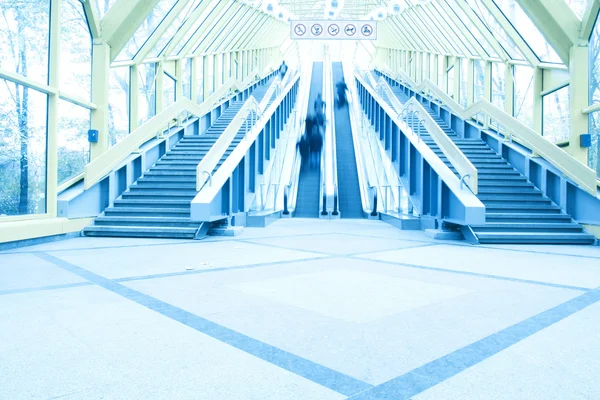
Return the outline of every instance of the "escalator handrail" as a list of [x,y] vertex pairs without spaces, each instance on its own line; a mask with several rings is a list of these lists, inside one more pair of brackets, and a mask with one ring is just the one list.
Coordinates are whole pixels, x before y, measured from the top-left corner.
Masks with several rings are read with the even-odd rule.
[[326,210],[333,213],[334,211],[339,212],[336,202],[339,200],[338,184],[337,163],[336,134],[335,125],[335,112],[334,114],[335,101],[333,93],[333,70],[329,55],[326,58],[327,71],[325,71],[323,81],[325,98],[329,103],[329,107],[327,107],[328,123],[326,126],[326,137],[329,139],[323,141],[329,143],[327,148],[329,156],[328,163],[326,167],[329,172],[328,181],[329,186],[326,194],[327,198],[327,205]]

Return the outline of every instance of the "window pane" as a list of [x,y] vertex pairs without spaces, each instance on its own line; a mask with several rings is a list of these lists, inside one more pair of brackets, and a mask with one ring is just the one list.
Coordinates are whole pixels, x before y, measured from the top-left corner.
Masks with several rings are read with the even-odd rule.
[[600,103],[600,23],[600,19],[597,19],[589,41],[589,83],[589,104],[591,105],[596,103]]
[[203,0],[195,0],[189,2],[173,21],[169,26],[165,32],[156,43],[153,49],[149,54],[149,57],[156,57],[161,54],[164,49],[168,44],[175,34],[180,30],[182,25],[186,22],[191,13],[199,4]]
[[138,67],[139,79],[139,86],[140,90],[138,108],[139,106],[139,125],[141,125],[155,115],[156,111],[156,87],[155,83],[156,71],[156,64],[142,64]]
[[525,66],[514,66],[514,116],[526,125],[533,129],[533,84],[534,72],[533,68]]
[[131,38],[123,49],[118,55],[117,60],[129,60],[133,58],[162,21],[178,0],[160,0],[160,1]]
[[0,5],[0,59],[0,64],[2,68],[44,83],[48,82],[49,13],[49,0],[21,1],[7,1],[1,0]]
[[460,96],[459,94],[460,103],[463,107],[467,107],[468,103],[468,67],[469,63],[468,60],[464,58],[460,60]]
[[202,103],[204,100],[204,92],[203,87],[204,77],[204,73],[203,69],[204,69],[203,57],[199,57],[196,61],[196,66],[197,70],[196,74],[197,90],[196,98],[197,96],[197,103]]
[[175,80],[167,74],[165,72],[163,81],[164,87],[164,108],[168,107],[175,102]]
[[515,44],[495,18],[480,0],[467,0],[467,1],[471,7],[478,16],[482,22],[486,25],[489,30],[496,38],[507,53],[512,59],[523,60],[524,58],[522,54]]
[[113,146],[125,137],[129,132],[129,101],[130,79],[130,67],[120,67],[110,69],[109,88],[109,146]]
[[565,139],[569,137],[570,122],[569,109],[569,86],[565,87],[543,97],[543,136],[552,142],[556,142]]
[[588,151],[588,166],[596,171],[598,179],[600,176],[600,112],[597,112],[590,114],[589,119],[590,129],[590,133],[592,137],[592,144]]
[[88,131],[90,128],[91,115],[90,110],[64,100],[59,100],[59,125],[58,148],[58,185],[84,172],[85,165],[89,162],[90,146],[88,139]]
[[505,95],[506,65],[498,63],[492,63],[492,103],[502,110],[505,110]]
[[207,84],[207,89],[208,93],[205,93],[205,97],[213,93],[215,89],[214,86],[214,65],[215,57],[211,55],[212,56],[206,56],[205,60],[207,60],[207,70],[203,72],[205,72],[208,85]]
[[498,57],[497,53],[493,49],[487,40],[483,36],[480,31],[476,28],[466,14],[462,10],[459,5],[456,4],[456,0],[446,0],[460,21],[464,24],[468,31],[483,48],[489,56],[494,57]]
[[570,6],[571,8],[579,18],[579,19],[583,19],[586,9],[588,1],[589,0],[565,0]]
[[454,67],[452,67],[448,70],[447,81],[447,94],[448,94],[452,97],[454,97]]
[[116,1],[117,0],[93,0],[93,2],[96,6],[100,18],[104,17],[104,16]]
[[47,95],[29,88],[1,79],[0,80],[0,216],[13,215],[42,214],[46,213],[46,166],[47,128]]
[[547,42],[537,28],[515,0],[493,0],[502,11],[507,18],[536,54],[540,60],[548,62],[562,63],[560,58]]
[[474,95],[474,101],[476,102],[485,97],[485,62],[481,60],[475,60],[473,65],[474,71],[474,82],[475,86]]
[[91,100],[91,82],[92,42],[90,33],[82,4],[79,0],[63,0],[62,5],[60,64],[60,90],[87,100]]
[[191,90],[192,90],[191,74],[192,62],[192,58],[183,60],[183,66],[182,75],[183,83],[182,81],[183,87],[183,95],[187,98],[191,100],[192,98],[192,94]]

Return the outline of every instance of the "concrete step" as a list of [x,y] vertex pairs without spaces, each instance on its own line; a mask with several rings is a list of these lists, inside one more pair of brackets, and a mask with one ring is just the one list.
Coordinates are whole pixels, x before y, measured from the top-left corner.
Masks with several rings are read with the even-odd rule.
[[169,216],[171,217],[149,216],[100,216],[94,220],[94,225],[99,226],[138,226],[167,227],[192,228],[200,226],[198,222],[194,222],[188,217],[177,217]]
[[114,207],[129,207],[152,208],[157,208],[161,209],[166,208],[174,208],[185,209],[189,211],[191,200],[170,199],[166,199],[156,200],[144,198],[135,198],[133,199],[118,199],[114,201]]
[[196,177],[196,171],[194,170],[181,171],[177,170],[170,170],[166,169],[156,170],[153,169],[148,171],[143,175],[148,177],[155,176],[167,176],[180,177],[187,176],[192,177],[190,176]]
[[105,210],[104,215],[113,217],[124,216],[140,216],[165,217],[186,218],[190,218],[190,210],[189,209],[167,208],[154,208],[132,207],[110,207]]
[[198,228],[157,227],[141,227],[133,226],[129,227],[113,226],[97,226],[93,225],[85,228],[83,232],[85,236],[121,237],[133,237],[156,238],[170,238],[193,239]]
[[476,236],[481,244],[565,244],[576,244],[587,245],[594,244],[595,240],[594,236],[584,233],[548,232],[480,232],[475,231]]
[[487,216],[487,213],[499,214],[504,213],[512,215],[513,214],[525,214],[533,212],[543,214],[549,214],[556,215],[562,213],[562,209],[556,205],[550,204],[524,203],[520,204],[512,202],[499,202],[489,201],[485,203]]
[[542,223],[540,224],[551,223],[564,223],[572,221],[571,216],[564,214],[542,213],[533,212],[511,213],[486,212],[486,224],[496,222],[512,222],[516,221]]
[[537,196],[542,195],[542,192],[538,190],[533,187],[512,187],[508,186],[500,187],[493,187],[485,186],[483,187],[479,186],[479,194],[510,194],[528,196],[536,195]]
[[153,199],[157,201],[161,201],[162,199],[179,200],[186,200],[191,201],[198,193],[194,190],[181,190],[183,191],[170,190],[140,190],[125,192],[121,195],[122,199],[140,199],[142,198]]
[[506,230],[518,230],[521,232],[547,232],[551,231],[560,232],[558,231],[567,232],[575,231],[582,232],[582,227],[578,224],[574,222],[545,222],[547,223],[535,222],[511,221],[509,222],[490,222],[480,226],[472,226],[472,228],[477,229],[477,232],[494,232]]
[[161,182],[166,183],[194,183],[195,185],[196,179],[195,173],[193,176],[178,176],[174,177],[168,176],[151,176],[140,178],[136,183],[157,183]]
[[195,190],[196,186],[195,180],[194,182],[149,182],[139,181],[135,184],[130,186],[130,191],[156,190],[173,190],[178,191],[185,190],[183,191],[191,190]]
[[477,196],[484,204],[488,204],[485,202],[528,202],[551,203],[550,199],[546,198],[540,193],[532,193],[530,194],[480,194]]

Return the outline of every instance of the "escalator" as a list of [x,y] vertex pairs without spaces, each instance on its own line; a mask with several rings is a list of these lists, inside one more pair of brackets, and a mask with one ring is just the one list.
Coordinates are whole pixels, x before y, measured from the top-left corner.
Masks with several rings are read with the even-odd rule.
[[[318,218],[319,214],[319,202],[321,183],[321,176],[320,159],[319,164],[311,169],[307,166],[303,165],[300,171],[298,185],[298,191],[295,210],[293,216],[299,218]],[[309,97],[308,102],[308,114],[313,113],[313,104],[318,94],[323,92],[323,62],[317,62],[313,63]]]
[[[340,109],[336,103],[334,110],[335,122],[335,131],[337,160],[338,193],[339,209],[341,214],[341,218],[363,218],[363,212],[361,200],[361,195],[353,139],[351,128],[348,104],[344,104]],[[333,91],[337,93],[335,86],[336,83],[342,81],[344,77],[343,68],[341,61],[332,63]]]

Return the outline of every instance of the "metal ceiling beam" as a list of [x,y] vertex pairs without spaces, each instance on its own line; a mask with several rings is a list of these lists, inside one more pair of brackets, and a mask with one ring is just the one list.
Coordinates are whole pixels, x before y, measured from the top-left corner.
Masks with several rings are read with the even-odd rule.
[[159,2],[161,0],[117,0],[102,19],[100,23],[101,30],[106,43],[111,47],[110,56],[110,61],[113,62],[118,55]]

